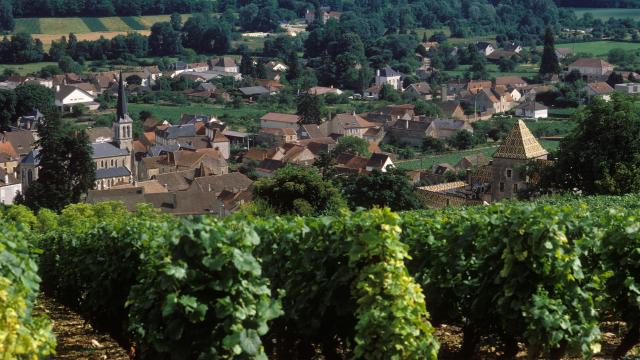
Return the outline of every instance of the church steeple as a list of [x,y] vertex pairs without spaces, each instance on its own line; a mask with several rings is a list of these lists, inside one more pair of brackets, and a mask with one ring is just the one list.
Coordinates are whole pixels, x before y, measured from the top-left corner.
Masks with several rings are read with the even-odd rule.
[[119,77],[118,93],[117,106],[117,119],[124,119],[128,114],[128,106],[123,78],[122,76],[122,72],[120,72]]
[[117,106],[116,117],[113,122],[114,141],[119,148],[122,149],[132,150],[132,125],[133,121],[129,115],[128,110],[125,87],[122,75],[120,72],[119,78]]

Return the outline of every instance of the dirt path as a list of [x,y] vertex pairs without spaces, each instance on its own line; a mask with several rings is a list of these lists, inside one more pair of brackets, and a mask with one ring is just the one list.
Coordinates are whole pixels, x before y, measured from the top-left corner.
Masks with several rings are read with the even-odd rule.
[[53,323],[53,329],[58,343],[56,351],[57,355],[52,359],[95,360],[103,359],[116,360],[129,360],[130,358],[125,350],[114,340],[108,334],[96,332],[90,324],[86,323],[82,317],[77,313],[46,296],[40,296],[35,311],[47,314]]

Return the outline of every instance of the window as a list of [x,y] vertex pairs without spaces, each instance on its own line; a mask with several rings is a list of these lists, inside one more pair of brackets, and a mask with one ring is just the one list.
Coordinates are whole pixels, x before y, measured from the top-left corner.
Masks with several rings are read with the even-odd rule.
[[499,190],[500,192],[504,192],[505,184],[502,182],[500,182],[499,186]]
[[514,184],[513,185],[513,192],[516,193],[518,192],[518,184],[516,183]]
[[115,160],[111,159],[111,167],[115,166],[114,165],[114,161]]
[[507,178],[511,178],[512,176],[512,169],[507,169],[506,172],[506,176]]

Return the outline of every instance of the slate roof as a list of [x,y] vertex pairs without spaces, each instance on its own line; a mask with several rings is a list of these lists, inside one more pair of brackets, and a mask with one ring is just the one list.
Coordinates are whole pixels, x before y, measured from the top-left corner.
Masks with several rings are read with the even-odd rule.
[[227,174],[208,176],[195,178],[192,184],[192,188],[196,188],[203,192],[212,192],[218,194],[224,191],[228,191],[237,192],[246,189],[253,184],[253,181],[243,174],[238,172],[233,172]]
[[96,180],[111,178],[118,177],[130,176],[131,172],[125,167],[115,167],[113,168],[106,168],[96,169]]
[[609,94],[613,92],[614,92],[614,90],[608,83],[604,82],[595,82],[591,83],[588,83],[586,86],[592,91],[596,94],[601,95]]
[[269,94],[269,90],[262,86],[252,86],[250,87],[242,87],[238,89],[243,95],[248,96],[258,95]]
[[387,154],[379,153],[373,153],[367,163],[366,167],[371,167],[379,169],[381,169],[385,162],[391,157]]
[[149,156],[154,157],[159,156],[164,153],[173,152],[177,151],[181,148],[179,144],[172,144],[170,145],[159,145],[153,146],[149,149],[148,154]]
[[39,153],[40,153],[40,149],[34,149],[28,153],[27,156],[22,159],[20,163],[22,164],[26,164],[38,166],[40,162]]
[[35,143],[34,135],[31,131],[25,130],[14,130],[9,132],[5,132],[0,135],[1,138],[11,143],[18,155],[24,155],[28,153],[33,147]]
[[401,73],[388,66],[387,66],[384,68],[379,70],[379,76],[382,77],[400,77],[401,75]]
[[[93,128],[90,128],[85,130],[88,136],[91,143],[96,143],[99,138],[108,139],[112,139],[113,137],[113,129],[109,127],[97,127]],[[112,140],[107,140],[110,141]]]
[[522,120],[518,120],[518,121],[506,137],[501,145],[493,155],[494,158],[500,158],[524,160],[541,157],[547,155],[548,153],[538,142]]
[[110,143],[92,143],[91,145],[93,149],[93,153],[92,158],[95,159],[110,157],[121,156],[125,156],[129,155],[128,150],[119,148]]
[[196,135],[196,128],[194,124],[187,124],[185,125],[172,126],[163,131],[163,137],[169,139],[175,139],[181,137],[191,137]]

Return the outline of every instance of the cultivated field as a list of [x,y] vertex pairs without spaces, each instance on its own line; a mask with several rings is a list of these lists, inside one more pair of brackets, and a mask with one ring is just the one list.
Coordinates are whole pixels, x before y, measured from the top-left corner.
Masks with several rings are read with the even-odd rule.
[[[539,69],[539,65],[535,64],[519,64],[513,72],[500,72],[497,65],[489,63],[486,67],[490,77],[509,76],[534,77],[537,74]],[[452,76],[463,76],[466,71],[470,68],[470,65],[459,65],[456,70],[452,70],[442,71]]]
[[607,20],[612,17],[615,18],[631,18],[635,20],[640,20],[640,9],[613,8],[571,8],[575,13],[577,17],[582,17],[586,13],[590,13],[594,16],[592,17],[603,20]]
[[598,57],[607,56],[608,52],[612,49],[617,48],[621,48],[627,50],[640,49],[640,43],[625,42],[615,41],[592,41],[590,42],[562,43],[557,43],[555,47],[566,48],[571,48],[575,54],[580,53],[588,53]]
[[[22,18],[16,19],[16,25],[15,32],[24,32],[32,34],[50,34],[54,35],[63,34],[68,34],[72,32],[76,34],[98,32],[122,32],[148,30],[157,22],[169,21],[170,15],[134,16],[123,17],[79,17],[57,18]],[[183,13],[182,18],[183,22],[192,15]]]

